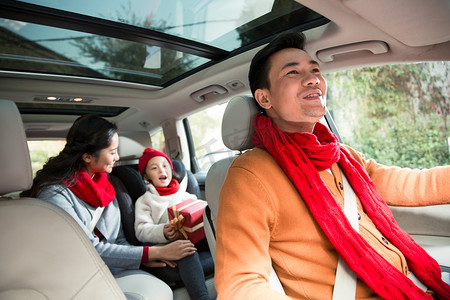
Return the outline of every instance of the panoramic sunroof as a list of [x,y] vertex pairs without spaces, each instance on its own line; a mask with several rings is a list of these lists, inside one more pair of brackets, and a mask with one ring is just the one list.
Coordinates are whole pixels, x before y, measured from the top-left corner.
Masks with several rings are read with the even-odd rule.
[[138,0],[131,1],[113,0],[105,2],[83,0],[73,1],[56,0],[52,1],[33,0],[29,1],[3,0],[0,4],[0,66],[1,70],[67,75],[114,80],[164,87],[202,68],[236,54],[243,50],[260,45],[279,32],[292,28],[305,30],[327,23],[327,19],[292,0],[271,1],[267,0],[250,1],[232,0],[170,0],[160,1]]

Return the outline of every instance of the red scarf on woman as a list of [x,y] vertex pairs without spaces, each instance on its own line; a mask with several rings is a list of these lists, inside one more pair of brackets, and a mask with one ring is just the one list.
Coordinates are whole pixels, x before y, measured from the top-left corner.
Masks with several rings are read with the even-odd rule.
[[332,164],[337,162],[363,205],[365,211],[381,232],[386,237],[403,253],[411,270],[422,283],[435,292],[440,299],[450,299],[450,286],[442,281],[440,268],[436,261],[432,258],[405,232],[397,224],[390,210],[363,167],[340,145],[336,136],[320,123],[316,124],[313,134],[307,133],[284,133],[266,116],[260,114],[255,117],[255,127],[256,133],[253,139],[254,146],[267,150],[274,158],[277,163],[285,172],[299,192],[315,219],[338,253],[352,271],[376,293],[384,299],[431,299],[431,296],[424,292],[380,255],[353,229],[338,202],[329,191],[318,172],[330,168]]
[[106,173],[96,173],[94,179],[91,178],[88,173],[84,171],[81,171],[77,173],[76,184],[72,186],[66,184],[73,193],[79,198],[85,202],[95,207],[105,207],[114,200],[115,196],[115,191],[112,185],[109,181],[107,177]]
[[166,187],[156,187],[155,185],[155,188],[158,192],[160,196],[163,196],[170,195],[174,194],[179,190],[180,186],[179,182],[175,179],[172,179],[168,186]]

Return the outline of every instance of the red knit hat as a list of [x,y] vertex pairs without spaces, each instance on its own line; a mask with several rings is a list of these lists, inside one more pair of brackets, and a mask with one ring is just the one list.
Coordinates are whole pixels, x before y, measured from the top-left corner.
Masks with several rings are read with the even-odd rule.
[[144,172],[148,162],[150,159],[156,156],[162,156],[167,159],[171,167],[173,170],[173,166],[172,162],[166,154],[162,152],[156,150],[149,147],[144,150],[143,154],[140,158],[138,164],[138,168],[141,175],[143,175]]

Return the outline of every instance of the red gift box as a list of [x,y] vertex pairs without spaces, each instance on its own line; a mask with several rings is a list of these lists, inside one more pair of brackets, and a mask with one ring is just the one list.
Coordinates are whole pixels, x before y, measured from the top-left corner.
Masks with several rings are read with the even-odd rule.
[[185,239],[189,239],[194,244],[200,241],[205,238],[205,235],[203,223],[203,209],[207,206],[207,202],[202,200],[193,199],[189,199],[172,206],[168,208],[168,214],[169,220],[173,227],[180,232]]

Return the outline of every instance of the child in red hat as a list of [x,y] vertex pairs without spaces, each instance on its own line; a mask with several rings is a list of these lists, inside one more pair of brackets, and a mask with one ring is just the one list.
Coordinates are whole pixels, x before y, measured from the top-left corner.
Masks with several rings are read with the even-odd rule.
[[[135,208],[135,230],[137,239],[143,243],[162,244],[166,244],[174,241],[180,238],[179,233],[173,228],[168,219],[167,208],[188,199],[198,199],[195,195],[186,192],[187,184],[187,175],[179,183],[173,176],[173,166],[172,162],[166,154],[151,148],[147,148],[139,160],[138,167],[139,171],[146,183],[146,192],[136,201]],[[170,282],[174,282],[174,272],[179,272],[179,276],[184,283],[191,299],[211,299],[207,290],[204,277],[204,270],[213,268],[212,258],[201,261],[197,251],[194,255],[188,256],[176,262],[168,262],[169,267],[159,269],[155,268],[149,271],[164,280]],[[211,257],[209,252],[205,253]]]

